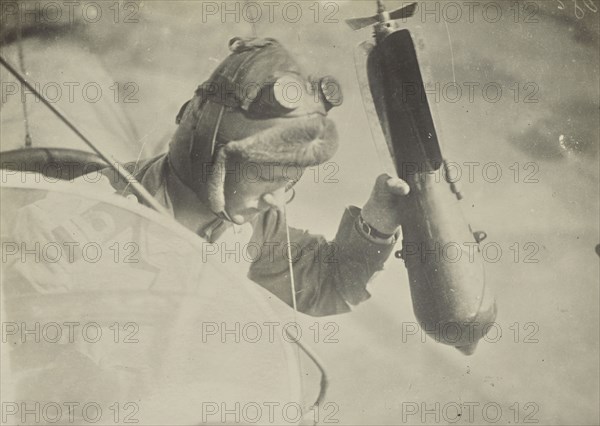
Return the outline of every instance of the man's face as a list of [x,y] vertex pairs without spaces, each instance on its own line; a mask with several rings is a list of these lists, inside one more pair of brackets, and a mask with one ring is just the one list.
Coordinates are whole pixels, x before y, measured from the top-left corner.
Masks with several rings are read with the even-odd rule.
[[305,169],[294,166],[280,165],[274,163],[270,164],[262,164],[236,161],[232,161],[228,163],[224,187],[226,212],[233,221],[238,224],[244,223],[250,220],[258,214],[273,208],[282,208],[291,194],[286,193],[294,182],[300,179]]

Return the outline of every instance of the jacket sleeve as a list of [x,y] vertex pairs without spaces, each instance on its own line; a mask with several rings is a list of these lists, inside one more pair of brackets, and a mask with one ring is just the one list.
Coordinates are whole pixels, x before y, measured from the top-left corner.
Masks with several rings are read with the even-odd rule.
[[332,315],[350,311],[350,305],[356,305],[368,299],[370,295],[366,287],[374,273],[383,269],[383,265],[393,249],[395,240],[378,242],[370,239],[357,226],[360,209],[350,206],[344,213],[334,241],[328,241],[322,236],[311,235],[306,231],[290,228],[290,238],[289,251],[286,236],[285,219],[282,212],[270,211],[259,217],[254,226],[253,243],[261,247],[261,255],[257,256],[250,268],[249,278],[267,289],[292,307],[292,287],[289,271],[289,258],[292,262],[298,311],[314,316]]

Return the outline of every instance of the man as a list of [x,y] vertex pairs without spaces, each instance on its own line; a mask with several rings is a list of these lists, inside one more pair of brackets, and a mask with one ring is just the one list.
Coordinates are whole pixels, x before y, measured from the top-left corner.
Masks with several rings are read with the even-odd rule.
[[[349,311],[350,307],[370,298],[365,286],[375,272],[382,269],[393,248],[401,221],[401,201],[410,189],[404,181],[384,175],[378,178],[371,196],[362,210],[354,207],[346,209],[334,241],[330,242],[301,230],[288,229],[283,209],[290,189],[305,169],[329,161],[338,148],[335,126],[326,113],[340,100],[331,89],[332,79],[307,78],[294,59],[275,39],[234,39],[230,43],[231,55],[218,67],[209,80],[198,88],[194,97],[183,106],[177,118],[178,127],[166,154],[141,164],[130,164],[126,166],[142,184],[180,223],[210,242],[217,242],[229,233],[239,235],[251,228],[246,234],[252,245],[263,252],[250,263],[248,277],[302,312],[316,316],[336,314]],[[131,187],[108,168],[104,173],[119,193],[131,197]],[[281,247],[293,246],[295,254],[286,253]],[[299,91],[299,96],[285,95],[291,88]],[[246,172],[252,168],[257,179],[249,179]]]

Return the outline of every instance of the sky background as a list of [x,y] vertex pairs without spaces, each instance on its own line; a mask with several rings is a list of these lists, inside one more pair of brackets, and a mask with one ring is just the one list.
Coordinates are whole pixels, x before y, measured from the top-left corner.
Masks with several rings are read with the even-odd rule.
[[[541,424],[598,424],[599,263],[595,248],[599,241],[599,1],[551,0],[540,2],[486,1],[474,8],[472,20],[466,2],[419,2],[416,16],[400,24],[414,35],[422,67],[429,80],[443,86],[454,81],[463,89],[462,96],[454,103],[455,92],[439,90],[440,100],[431,100],[444,157],[462,165],[463,212],[474,229],[486,231],[489,242],[498,243],[504,252],[497,263],[486,262],[486,280],[496,293],[502,337],[495,343],[481,342],[474,356],[466,357],[454,349],[412,336],[402,339],[402,325],[414,321],[406,272],[400,260],[391,259],[369,286],[373,298],[346,315],[324,320],[339,324],[338,343],[314,345],[328,367],[332,382],[327,399],[339,405],[340,424],[401,424],[403,403],[471,402],[500,404],[504,413],[498,424],[514,423],[515,403],[519,404],[520,423],[528,413]],[[87,24],[76,9],[75,22],[42,39],[34,35],[22,41],[28,76],[35,81],[52,82],[97,82],[104,92],[99,103],[85,102],[77,89],[72,103],[63,95],[58,104],[80,124],[96,142],[122,162],[165,152],[179,108],[228,54],[227,41],[234,36],[259,35],[279,39],[313,75],[336,75],[344,91],[345,104],[329,113],[338,126],[341,144],[331,169],[320,168],[298,184],[296,200],[288,207],[289,223],[332,238],[346,205],[363,206],[377,176],[385,170],[375,150],[361,101],[354,60],[356,46],[371,37],[370,29],[352,32],[342,20],[375,13],[375,1],[299,2],[304,13],[296,24],[282,13],[285,2],[275,9],[274,22],[269,22],[268,9],[254,28],[239,15],[220,16],[221,2],[175,1],[136,1],[132,23],[123,22],[128,11],[122,8],[117,24],[109,2],[103,5],[103,19]],[[82,147],[37,104],[28,102],[34,146]],[[8,96],[2,105],[2,152],[23,145],[23,115],[19,98]],[[114,102],[114,83],[127,94],[125,84],[134,83],[133,103]],[[498,102],[486,100],[480,89],[489,82],[503,89]],[[18,64],[17,43],[2,47],[2,55]],[[494,162],[503,175],[493,183],[494,169],[483,175],[483,166]],[[472,181],[468,177],[467,162],[478,162]],[[471,102],[465,83],[478,83]],[[206,15],[206,2],[218,8],[216,15]],[[389,11],[409,2],[387,1]],[[423,424],[418,415],[403,423]],[[7,21],[2,37],[10,35],[11,23]],[[426,422],[445,424],[443,416],[438,423],[431,415]],[[334,170],[335,183],[324,180]],[[521,250],[516,260],[514,251],[515,243]],[[525,343],[528,334],[538,342]],[[11,81],[3,69],[2,81]],[[497,9],[502,17],[493,23]]]

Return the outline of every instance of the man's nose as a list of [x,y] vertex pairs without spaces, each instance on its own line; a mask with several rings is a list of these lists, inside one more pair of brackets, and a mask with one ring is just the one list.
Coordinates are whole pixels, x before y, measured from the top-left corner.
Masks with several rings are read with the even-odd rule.
[[286,192],[283,190],[278,191],[264,194],[261,198],[262,203],[268,207],[268,208],[272,208],[281,209],[285,206],[285,193]]

